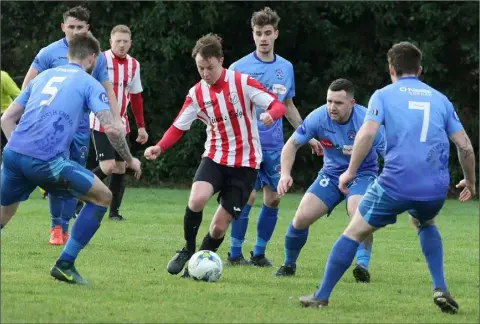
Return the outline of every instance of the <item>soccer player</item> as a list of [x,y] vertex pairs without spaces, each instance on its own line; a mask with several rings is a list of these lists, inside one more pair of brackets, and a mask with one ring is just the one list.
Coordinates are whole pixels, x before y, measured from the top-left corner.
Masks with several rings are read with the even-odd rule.
[[[276,271],[275,276],[293,276],[296,271],[296,262],[300,252],[307,240],[309,227],[321,217],[330,214],[337,205],[345,199],[348,215],[352,217],[360,200],[377,175],[379,169],[378,162],[378,154],[383,156],[385,148],[385,141],[384,134],[379,132],[376,137],[374,144],[349,186],[349,191],[346,195],[338,190],[338,176],[347,169],[350,160],[354,139],[364,120],[367,109],[355,103],[354,94],[354,85],[347,79],[337,79],[330,84],[327,93],[327,103],[311,112],[287,142],[284,147],[281,154],[281,176],[278,187],[278,194],[285,195],[293,183],[291,172],[297,150],[311,139],[315,137],[319,138],[324,148],[324,163],[316,179],[311,185],[302,199],[294,217],[287,230],[285,237],[285,257],[283,265]],[[357,264],[353,272],[355,279],[361,282],[370,282],[370,275],[368,268],[374,238],[370,236],[359,247],[356,254]]]
[[[280,176],[280,154],[284,143],[282,119],[277,119],[272,126],[267,126],[258,120],[258,126],[263,156],[255,186],[239,218],[232,222],[230,244],[230,251],[228,257],[228,263],[232,265],[252,265],[261,267],[272,266],[271,262],[265,257],[266,246],[274,231],[277,221],[280,197],[277,193],[277,186]],[[274,53],[274,44],[279,35],[278,26],[280,19],[277,13],[268,7],[253,13],[251,20],[251,26],[256,50],[232,64],[229,69],[242,73],[248,74],[262,84],[264,88],[277,96],[278,100],[284,102],[286,109],[285,116],[295,130],[302,122],[301,117],[293,101],[295,94],[295,87],[293,66],[289,61]],[[256,191],[263,189],[263,203],[257,221],[257,238],[249,262],[243,257],[242,248],[249,221],[249,214],[256,197]],[[312,138],[309,142],[318,155],[321,155],[322,149],[318,141]],[[257,109],[257,116],[261,113],[262,109]]]
[[80,251],[86,246],[99,227],[111,199],[111,194],[107,187],[91,172],[74,161],[68,159],[70,145],[84,116],[93,111],[104,126],[112,144],[133,170],[140,174],[140,161],[131,155],[121,129],[116,124],[108,103],[108,98],[103,87],[90,75],[100,50],[99,42],[90,34],[79,34],[70,39],[68,51],[68,64],[44,71],[27,85],[1,118],[1,126],[9,141],[4,150],[1,172],[1,209],[0,226],[4,227],[14,215],[21,201],[27,200],[32,191],[38,186],[45,188],[53,196],[75,197],[87,201],[72,228],[72,234],[50,273],[56,279],[75,284],[85,284],[86,282],[77,271],[74,265],[75,260]]
[[300,303],[304,306],[320,307],[327,306],[332,290],[349,266],[360,243],[378,229],[396,222],[397,215],[406,211],[419,223],[418,238],[432,278],[433,288],[433,301],[443,312],[456,313],[459,307],[448,291],[443,272],[443,254],[442,241],[435,223],[435,218],[445,201],[449,185],[449,136],[458,148],[458,156],[465,178],[456,186],[463,189],[458,199],[463,202],[475,196],[475,158],[472,145],[451,103],[446,96],[418,79],[422,69],[421,65],[422,53],[416,46],[408,42],[401,42],[394,45],[387,53],[389,68],[392,84],[377,91],[371,96],[365,122],[356,136],[348,169],[339,177],[339,190],[348,194],[347,186],[354,178],[362,162],[369,152],[376,133],[381,125],[385,125],[386,143],[385,165],[381,174],[367,191],[360,203],[349,225],[334,245],[328,258],[321,286],[313,295],[300,297]]
[[[86,8],[78,6],[67,10],[63,15],[62,31],[65,33],[65,37],[41,49],[35,58],[25,77],[22,87],[24,90],[31,80],[44,70],[63,65],[67,63],[67,54],[69,43],[72,38],[75,34],[88,32],[89,28],[88,22],[90,14]],[[49,201],[51,217],[51,223],[49,244],[60,245],[64,244],[68,238],[68,234],[69,222],[74,213],[77,201],[72,197],[68,199],[49,195]],[[69,158],[83,166],[87,165],[86,164],[90,140],[88,115],[86,115],[80,124],[71,146]],[[99,55],[92,75],[103,85],[106,90],[112,111],[116,117],[116,121],[120,127],[121,123],[112,86],[109,81],[105,63],[105,58],[101,55]]]
[[[8,73],[2,70],[1,73],[1,113],[2,115],[12,102],[19,94],[20,90],[15,82]],[[3,130],[1,133],[1,145],[2,151],[7,141],[4,135]]]
[[[148,139],[148,134],[145,129],[143,110],[142,87],[140,75],[140,65],[138,61],[128,54],[131,44],[131,32],[128,26],[122,25],[118,25],[112,28],[110,42],[111,49],[103,52],[106,62],[109,79],[114,91],[118,104],[118,108],[124,124],[128,144],[128,135],[130,132],[130,127],[127,112],[128,106],[130,102],[132,110],[138,129],[138,136],[136,140],[138,143],[145,144]],[[109,213],[109,219],[121,221],[126,219],[119,214],[119,209],[122,201],[125,188],[124,181],[126,168],[125,162],[119,154],[115,152],[106,135],[103,127],[95,117],[93,113],[90,114],[90,126],[99,165],[92,171],[103,181],[107,176],[111,174],[109,188],[112,193],[112,201]]]
[[[179,115],[156,146],[149,147],[145,152],[145,158],[153,160],[179,140],[183,133],[189,129],[194,120],[199,119],[206,124],[207,139],[205,145],[205,150],[199,167],[196,172],[184,218],[184,237],[187,244],[168,262],[167,271],[172,274],[178,274],[195,251],[197,233],[202,220],[202,212],[206,204],[215,193],[219,193],[218,198],[219,206],[212,220],[209,231],[203,240],[200,249],[216,251],[222,242],[231,220],[238,217],[253,188],[262,157],[254,105],[264,110],[259,119],[266,125],[271,125],[285,113],[285,106],[268,92],[253,78],[245,74],[224,69],[222,65],[224,59],[221,40],[217,35],[208,34],[197,41],[192,53],[202,80],[190,89]],[[189,276],[186,271],[183,276]]]

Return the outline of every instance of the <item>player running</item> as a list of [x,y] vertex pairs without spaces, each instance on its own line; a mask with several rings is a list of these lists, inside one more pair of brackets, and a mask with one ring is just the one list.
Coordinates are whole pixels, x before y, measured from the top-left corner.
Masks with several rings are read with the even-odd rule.
[[9,107],[1,119],[1,126],[9,141],[4,149],[1,173],[1,207],[0,226],[4,227],[14,215],[21,201],[27,200],[32,191],[38,186],[45,188],[54,197],[78,198],[87,202],[72,227],[72,233],[59,258],[51,270],[50,275],[59,280],[75,284],[83,284],[87,283],[76,270],[74,263],[78,254],[88,243],[98,229],[111,200],[111,192],[93,173],[68,158],[70,146],[79,126],[89,111],[93,111],[104,127],[111,143],[132,169],[140,175],[140,161],[131,155],[121,129],[115,123],[104,88],[89,73],[94,69],[96,58],[100,51],[99,42],[90,34],[79,34],[71,38],[67,54],[69,63],[43,72],[33,80],[27,86]]
[[376,91],[371,97],[365,121],[355,139],[351,160],[348,169],[339,177],[339,189],[347,195],[349,191],[348,187],[371,148],[372,143],[381,125],[385,125],[386,141],[385,165],[382,173],[367,191],[351,221],[330,252],[320,287],[313,295],[300,297],[300,303],[304,306],[322,307],[327,305],[333,288],[350,265],[360,243],[378,229],[396,222],[397,215],[406,211],[419,222],[418,237],[432,279],[433,291],[433,301],[443,312],[456,313],[459,307],[448,291],[444,276],[443,265],[443,250],[441,236],[435,224],[435,218],[444,204],[449,186],[449,137],[458,148],[458,157],[464,173],[464,179],[456,186],[463,189],[458,200],[463,202],[472,198],[475,194],[475,157],[472,145],[451,103],[446,96],[418,79],[422,70],[421,65],[422,53],[417,47],[407,41],[393,45],[387,54],[392,84]]
[[[67,54],[69,43],[73,36],[80,33],[85,33],[89,30],[89,26],[88,22],[90,15],[89,11],[84,7],[78,6],[67,10],[63,15],[62,31],[65,33],[65,37],[41,49],[35,58],[25,77],[22,87],[23,90],[28,86],[29,82],[44,70],[64,65],[68,63]],[[72,196],[68,199],[62,197],[49,195],[49,200],[51,219],[51,223],[49,244],[56,245],[64,245],[68,238],[69,221],[73,217],[77,201]],[[71,144],[69,158],[85,167],[88,156],[89,146],[90,140],[88,115],[84,115],[77,132]],[[109,101],[111,109],[120,128],[121,123],[114,93],[107,74],[105,59],[103,55],[99,55],[94,69],[92,74],[105,88]]]

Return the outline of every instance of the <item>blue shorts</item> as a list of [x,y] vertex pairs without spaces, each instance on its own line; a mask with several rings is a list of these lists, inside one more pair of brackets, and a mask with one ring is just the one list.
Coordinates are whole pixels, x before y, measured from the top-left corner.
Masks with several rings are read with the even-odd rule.
[[8,206],[14,203],[20,202],[28,199],[29,195],[39,186],[51,194],[55,196],[68,198],[82,196],[88,192],[93,184],[94,178],[94,174],[77,163],[63,157],[58,157],[49,161],[43,161],[32,157],[17,153],[8,149],[4,149],[1,170],[1,206]]
[[74,136],[74,137],[70,146],[70,160],[77,162],[81,166],[85,167],[87,162],[89,149],[90,139],[90,131],[84,132],[83,131],[79,132],[77,131]]
[[281,151],[262,151],[262,160],[254,188],[257,191],[264,187],[266,185],[270,187],[273,191],[277,191],[277,187],[280,177],[280,161]]
[[358,208],[361,214],[370,225],[376,228],[382,227],[395,223],[397,219],[397,215],[406,211],[415,218],[422,224],[434,218],[444,205],[445,199],[428,201],[397,200],[388,195],[382,187],[375,181],[366,193],[359,204]]
[[349,193],[345,196],[338,188],[338,177],[328,175],[324,172],[320,172],[317,178],[306,191],[313,194],[325,203],[328,208],[328,216],[339,203],[345,199],[348,201],[348,197],[355,195],[364,195],[369,187],[377,177],[370,175],[359,175],[348,185]]

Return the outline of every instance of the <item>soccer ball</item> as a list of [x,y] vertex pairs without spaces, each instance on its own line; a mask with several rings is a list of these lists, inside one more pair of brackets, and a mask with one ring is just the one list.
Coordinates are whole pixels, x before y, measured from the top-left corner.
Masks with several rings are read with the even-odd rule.
[[223,271],[223,265],[221,260],[219,256],[215,253],[211,251],[207,250],[201,250],[194,254],[190,259],[188,265],[188,271],[190,276],[195,280],[200,280],[208,282],[213,282],[217,281],[220,277]]

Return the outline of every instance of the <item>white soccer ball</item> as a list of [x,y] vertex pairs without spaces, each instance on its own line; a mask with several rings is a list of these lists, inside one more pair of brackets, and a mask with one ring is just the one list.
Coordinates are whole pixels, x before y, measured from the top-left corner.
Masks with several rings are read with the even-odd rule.
[[190,259],[188,265],[188,271],[190,276],[195,280],[200,280],[208,282],[213,282],[217,281],[220,277],[223,271],[223,265],[221,260],[219,256],[215,253],[211,251],[207,250],[201,250],[194,254]]

